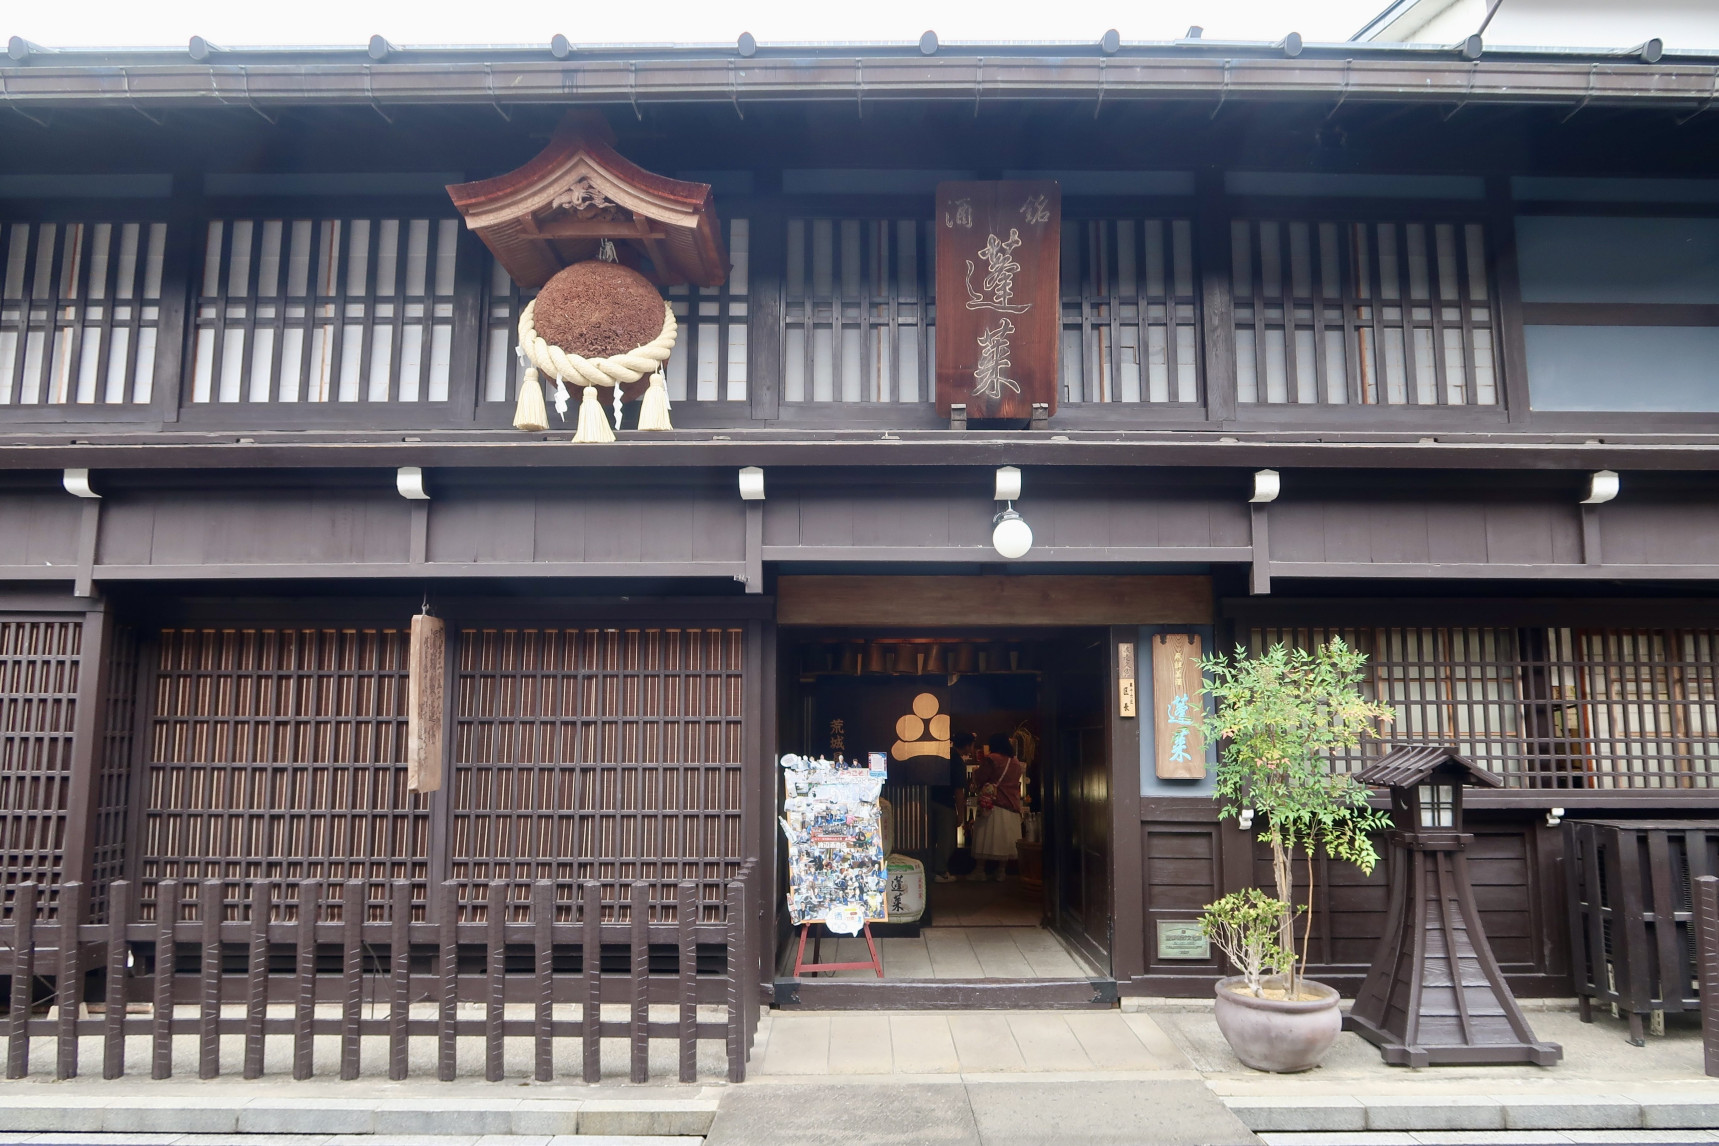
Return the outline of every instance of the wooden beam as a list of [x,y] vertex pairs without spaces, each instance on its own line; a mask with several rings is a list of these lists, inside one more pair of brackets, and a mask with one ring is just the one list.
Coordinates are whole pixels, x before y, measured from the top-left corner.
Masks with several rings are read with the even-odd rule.
[[1212,621],[1211,579],[1195,575],[889,576],[781,576],[777,586],[779,625],[909,625],[934,627],[1086,625],[1122,625],[1168,623],[1201,624]]

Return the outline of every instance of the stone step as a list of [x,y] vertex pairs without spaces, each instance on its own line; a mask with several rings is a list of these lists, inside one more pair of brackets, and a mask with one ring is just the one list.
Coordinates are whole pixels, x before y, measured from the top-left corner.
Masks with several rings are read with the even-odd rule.
[[407,1139],[425,1137],[529,1136],[536,1139],[565,1136],[654,1137],[700,1137],[707,1133],[717,1110],[717,1099],[707,1091],[662,1098],[576,1098],[506,1097],[469,1093],[461,1097],[290,1096],[271,1086],[266,1093],[141,1096],[67,1093],[42,1094],[0,1093],[0,1128],[11,1134],[105,1134],[140,1135],[363,1135]]
[[1269,1095],[1227,1096],[1223,1102],[1253,1132],[1348,1132],[1632,1130],[1719,1129],[1719,1089],[1697,1093],[1629,1094],[1582,1093],[1519,1095],[1456,1094],[1323,1096],[1315,1095]]

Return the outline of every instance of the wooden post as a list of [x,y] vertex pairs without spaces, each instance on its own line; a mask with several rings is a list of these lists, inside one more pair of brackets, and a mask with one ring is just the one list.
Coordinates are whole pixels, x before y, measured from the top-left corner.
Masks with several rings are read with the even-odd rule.
[[124,1075],[125,1030],[129,979],[127,928],[129,922],[131,882],[117,879],[108,887],[108,924],[103,1077],[110,1080]]
[[56,1005],[58,1010],[56,1080],[76,1077],[78,1070],[78,1014],[82,999],[83,974],[80,958],[79,927],[83,918],[85,900],[83,883],[74,881],[61,885],[57,908],[59,950],[56,983]]
[[343,987],[340,1053],[340,1077],[344,1080],[356,1080],[360,1072],[360,1027],[363,999],[364,971],[363,930],[368,910],[366,881],[359,879],[350,879],[345,882],[342,899]]
[[[76,700],[73,717],[69,788],[66,795],[65,838],[60,880],[90,886],[95,838],[95,818],[100,786],[99,777],[107,685],[110,627],[104,612],[98,609],[84,613],[80,635]],[[91,509],[101,506],[100,500],[85,503]]]
[[307,1080],[312,1077],[314,1052],[313,1030],[316,995],[316,929],[325,883],[304,881],[300,883],[296,926],[296,967],[297,977],[293,1029],[294,1060],[293,1073],[295,1080]]
[[265,880],[259,879],[253,885],[251,911],[246,1010],[244,1025],[244,1059],[243,1076],[247,1079],[260,1078],[263,1072],[265,1024],[268,989],[269,926],[271,909],[271,888]]
[[1696,933],[1696,943],[1705,1073],[1710,1076],[1719,1076],[1719,876],[1701,875],[1692,880]]
[[159,1080],[171,1077],[172,1071],[173,981],[175,969],[175,942],[180,900],[180,883],[176,880],[169,879],[158,882],[156,892],[156,921],[152,994],[152,1078]]
[[457,1068],[458,944],[458,907],[455,882],[445,881],[438,886],[437,914],[440,941],[438,963],[438,1079],[445,1082],[454,1081]]
[[548,880],[536,880],[532,888],[531,914],[533,922],[535,994],[534,1049],[535,1079],[546,1083],[553,1080],[553,1016],[554,994],[553,963],[553,934],[555,907],[554,896],[555,884]]
[[224,883],[216,878],[202,883],[199,904],[202,921],[199,1033],[199,1078],[212,1079],[219,1075],[220,1020],[223,969],[221,927],[224,915]]
[[412,618],[408,664],[408,704],[407,769],[408,789],[414,792],[431,792],[441,788],[443,767],[444,692],[446,648],[445,623],[439,618],[420,613]]
[[39,887],[31,882],[17,887],[13,902],[11,978],[11,993],[8,1017],[8,1044],[7,1079],[24,1078],[28,1072],[29,1044],[29,1025],[34,979],[34,927]]
[[582,1032],[583,1078],[586,1083],[598,1083],[601,1079],[600,1043],[601,1028],[601,888],[594,879],[583,885],[583,914],[582,977],[584,981]]
[[697,1002],[696,932],[698,907],[698,884],[684,880],[677,885],[677,918],[679,945],[678,961],[680,1082],[696,1082],[698,1053]]
[[493,1082],[502,1081],[504,1072],[504,1033],[506,976],[505,965],[505,929],[507,909],[507,882],[495,879],[489,886],[486,906],[488,973],[485,1032],[486,1080]]
[[392,885],[390,932],[391,993],[389,1019],[389,1078],[396,1081],[406,1079],[408,1067],[410,984],[410,953],[409,930],[411,914],[411,883],[406,880],[395,880]]
[[632,997],[630,1031],[630,1080],[634,1083],[648,1082],[649,1018],[649,947],[647,887],[642,880],[636,879],[631,888],[630,905],[631,991]]

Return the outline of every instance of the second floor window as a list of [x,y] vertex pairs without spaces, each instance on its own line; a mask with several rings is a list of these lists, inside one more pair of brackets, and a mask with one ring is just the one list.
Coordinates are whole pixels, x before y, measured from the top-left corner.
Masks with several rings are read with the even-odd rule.
[[1474,222],[1323,222],[1266,219],[1233,221],[1232,246],[1238,403],[1249,404],[1440,406],[1499,405],[1498,376],[1483,227]]
[[457,219],[228,219],[209,222],[203,257],[202,284],[194,304],[196,331],[190,386],[190,403],[442,402],[448,400],[453,332]]
[[84,404],[148,404],[153,396],[166,224],[157,222],[13,222],[0,230],[0,407]]
[[1200,401],[1198,337],[1191,221],[1185,220],[1064,220],[1062,230],[1062,333],[1060,374],[1065,402],[1196,404]]

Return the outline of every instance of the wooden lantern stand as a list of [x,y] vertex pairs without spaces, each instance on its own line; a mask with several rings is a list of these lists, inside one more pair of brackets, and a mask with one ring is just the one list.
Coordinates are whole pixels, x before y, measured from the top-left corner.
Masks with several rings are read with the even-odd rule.
[[816,962],[821,946],[821,936],[813,940],[813,963],[804,962],[806,944],[810,928],[815,925],[811,922],[802,923],[793,975],[798,978],[804,973],[831,971],[873,969],[879,979],[884,977],[881,961],[870,928],[870,920],[863,925],[863,932],[871,957],[870,961],[823,963]]
[[1387,839],[1397,853],[1392,869],[1387,923],[1368,975],[1344,1024],[1380,1048],[1384,1062],[1394,1065],[1556,1063],[1563,1057],[1560,1045],[1536,1041],[1496,962],[1483,931],[1466,863],[1466,850],[1473,837],[1462,830],[1461,791],[1465,785],[1501,787],[1502,782],[1449,747],[1418,745],[1395,748],[1357,775],[1362,784],[1390,788],[1394,829]]

